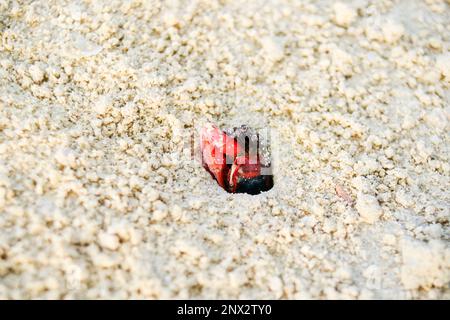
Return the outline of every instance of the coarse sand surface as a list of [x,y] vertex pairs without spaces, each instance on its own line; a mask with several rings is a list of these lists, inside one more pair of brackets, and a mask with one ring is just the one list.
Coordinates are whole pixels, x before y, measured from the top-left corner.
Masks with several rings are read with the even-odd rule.
[[[0,298],[12,299],[23,298],[109,298],[386,299],[450,299],[450,130],[450,2],[445,0],[309,1],[269,0],[230,1],[222,0],[150,1],[128,0],[30,1],[0,0]],[[270,130],[275,186],[261,195],[230,194],[221,189],[197,160],[196,128],[207,121],[224,128],[246,124],[258,130]]]

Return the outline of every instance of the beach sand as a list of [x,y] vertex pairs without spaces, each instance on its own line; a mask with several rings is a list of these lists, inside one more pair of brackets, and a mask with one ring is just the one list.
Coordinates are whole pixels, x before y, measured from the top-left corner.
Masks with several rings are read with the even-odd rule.
[[[33,298],[117,298],[378,299],[450,299],[450,261],[450,123],[450,2],[437,0],[371,1],[365,0],[343,1],[205,1],[0,1],[0,299]],[[201,166],[189,142],[196,139],[196,127],[209,121],[224,128],[245,123],[259,130],[270,129],[275,184],[272,190],[256,196],[225,193]]]

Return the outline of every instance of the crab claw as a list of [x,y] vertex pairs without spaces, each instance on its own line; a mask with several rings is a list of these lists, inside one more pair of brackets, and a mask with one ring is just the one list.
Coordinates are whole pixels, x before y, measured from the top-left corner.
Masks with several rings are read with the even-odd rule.
[[201,133],[200,145],[202,153],[202,161],[205,168],[217,181],[220,186],[225,189],[227,188],[226,181],[228,169],[227,168],[227,154],[232,157],[237,153],[237,142],[231,139],[215,126],[211,124],[207,124],[202,128]]
[[[231,193],[238,193],[259,194],[260,192],[269,190],[273,185],[273,181],[271,176],[265,176],[261,175],[261,163],[259,159],[259,154],[254,154],[250,150],[254,151],[258,149],[258,140],[254,146],[247,146],[245,140],[242,135],[228,135],[212,124],[208,124],[201,130],[201,139],[200,143],[202,154],[202,161],[205,168],[213,177],[223,189]],[[246,145],[241,145],[240,141]]]
[[243,179],[250,180],[259,176],[261,171],[259,163],[254,164],[250,164],[248,157],[245,157],[244,162],[240,164],[239,157],[238,157],[233,164],[230,169],[228,173],[228,185],[231,193],[237,192],[238,187],[240,182],[241,183]]

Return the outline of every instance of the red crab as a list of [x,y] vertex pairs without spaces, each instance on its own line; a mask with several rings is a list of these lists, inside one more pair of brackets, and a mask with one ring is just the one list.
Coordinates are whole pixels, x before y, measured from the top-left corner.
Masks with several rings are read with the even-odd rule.
[[270,189],[273,185],[273,180],[271,175],[267,174],[262,174],[262,167],[259,142],[259,136],[246,126],[242,126],[225,132],[211,124],[207,124],[201,131],[200,144],[203,166],[209,172],[222,188],[231,193],[240,193],[257,194]]

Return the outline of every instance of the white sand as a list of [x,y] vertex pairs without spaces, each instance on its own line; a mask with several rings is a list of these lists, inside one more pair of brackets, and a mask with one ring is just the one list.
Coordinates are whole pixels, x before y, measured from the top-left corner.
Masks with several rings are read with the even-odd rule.
[[[445,298],[450,299],[450,211],[450,106],[450,1],[333,1],[163,1],[23,1],[1,0],[0,13],[0,298]],[[226,194],[195,160],[172,161],[197,123],[212,121],[222,126],[246,124],[261,128],[266,124],[272,129],[272,145],[275,167],[275,188],[259,196]]]

